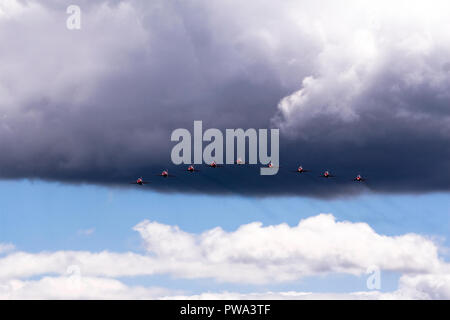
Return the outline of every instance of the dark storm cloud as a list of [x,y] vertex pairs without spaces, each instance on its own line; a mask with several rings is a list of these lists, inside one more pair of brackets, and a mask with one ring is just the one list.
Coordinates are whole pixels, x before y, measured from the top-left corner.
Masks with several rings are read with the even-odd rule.
[[[150,179],[155,190],[170,191],[265,195],[297,194],[323,196],[351,194],[370,189],[382,192],[423,192],[448,190],[449,169],[450,101],[450,40],[443,2],[428,8],[425,2],[404,8],[382,3],[365,7],[350,1],[346,10],[331,2],[295,1],[281,3],[270,1],[77,1],[82,11],[82,29],[75,31],[66,30],[66,7],[74,1],[6,1],[0,8],[0,40],[4,45],[0,53],[0,175],[4,178],[37,178],[70,182],[82,182],[121,185],[141,175]],[[259,176],[259,166],[247,168],[229,166],[215,170],[204,167],[198,176],[186,176],[181,168],[170,165],[170,134],[176,127],[192,130],[193,120],[202,120],[205,128],[258,128],[279,127],[281,131],[280,171],[276,177]],[[174,172],[178,179],[163,180],[153,176],[165,167]],[[327,168],[339,176],[335,181],[323,181],[316,176]],[[314,171],[309,176],[297,176],[289,172],[300,164]],[[354,185],[349,181],[359,172],[369,179],[365,186]]]

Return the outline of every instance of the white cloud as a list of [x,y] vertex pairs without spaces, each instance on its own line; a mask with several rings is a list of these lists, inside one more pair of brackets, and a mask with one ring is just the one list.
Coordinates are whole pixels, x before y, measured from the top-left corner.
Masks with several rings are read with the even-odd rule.
[[[369,266],[375,265],[384,270],[396,271],[404,273],[431,273],[440,270],[444,265],[438,256],[438,248],[432,241],[416,234],[410,234],[394,237],[379,235],[365,223],[337,222],[331,214],[322,214],[301,221],[297,226],[291,227],[286,224],[265,227],[260,223],[253,223],[242,226],[233,232],[227,232],[219,228],[211,229],[199,235],[189,234],[177,228],[147,221],[138,224],[135,228],[141,235],[149,252],[159,259],[167,262],[166,267],[176,275],[182,277],[211,277],[220,281],[233,282],[262,283],[288,281],[312,275],[335,273],[347,273],[357,275],[364,273]],[[179,269],[178,264],[184,266]]]
[[343,293],[321,292],[299,292],[295,291],[279,292],[266,291],[245,293],[237,292],[206,292],[198,294],[187,294],[179,290],[173,290],[157,287],[129,286],[116,279],[97,277],[80,277],[66,276],[52,277],[46,276],[38,280],[11,280],[0,283],[0,299],[171,299],[212,300],[216,299],[233,300],[266,300],[270,299],[281,300],[299,300],[322,299],[357,300],[428,299],[450,299],[450,280],[449,275],[426,275],[424,276],[403,276],[400,281],[399,289],[391,292],[367,291]]
[[[237,230],[228,232],[220,228],[211,229],[199,234],[188,233],[175,226],[166,225],[145,220],[134,227],[143,239],[147,254],[102,252],[72,251],[43,252],[39,253],[11,252],[0,259],[0,297],[43,298],[128,298],[187,297],[170,292],[162,293],[155,288],[129,287],[113,278],[148,275],[168,274],[178,278],[211,278],[221,282],[264,284],[295,280],[312,275],[342,274],[363,275],[368,266],[376,265],[383,271],[392,271],[401,273],[398,290],[388,293],[364,292],[341,295],[332,293],[257,293],[251,294],[229,293],[206,293],[190,297],[195,299],[210,298],[274,298],[306,299],[310,298],[389,299],[445,299],[450,298],[450,268],[438,255],[438,246],[431,240],[416,234],[407,234],[399,236],[385,236],[377,233],[365,223],[339,222],[330,214],[321,214],[300,221],[298,225],[292,227],[286,224],[264,226],[258,222],[242,225]],[[75,283],[78,291],[66,288]],[[12,245],[1,245],[5,248],[12,249]],[[39,280],[26,280],[36,276]]]
[[90,228],[88,229],[81,229],[77,231],[77,234],[81,236],[88,236],[92,235],[95,231],[95,228]]
[[9,18],[14,16],[21,12],[25,8],[16,0],[3,0],[0,4],[0,19],[3,18]]
[[338,222],[331,214],[321,214],[300,221],[298,225],[292,227],[286,224],[265,226],[257,222],[243,225],[233,232],[227,232],[220,228],[215,228],[199,234],[187,233],[177,227],[148,221],[141,222],[134,229],[140,233],[148,254],[129,253],[117,253],[106,251],[97,253],[82,251],[63,251],[34,253],[14,252],[0,259],[0,279],[7,280],[50,274],[64,275],[69,265],[77,265],[84,277],[120,277],[144,275],[169,274],[176,277],[192,279],[211,278],[221,282],[261,284],[296,280],[308,276],[338,273],[357,275],[364,274],[369,266],[378,266],[381,270],[398,272],[407,275],[430,274],[446,274],[449,266],[439,258],[437,245],[431,240],[416,234],[408,234],[390,237],[378,234],[365,223]]
[[15,246],[13,244],[9,243],[0,243],[0,254],[9,252],[14,250],[15,248]]
[[31,280],[27,281],[19,280],[10,280],[6,282],[0,283],[0,299],[153,299],[167,295],[174,292],[169,290],[161,288],[147,288],[138,286],[130,287],[115,279],[90,277],[85,277],[75,278],[71,276],[55,277],[50,277],[46,276],[38,280]]
[[285,292],[258,292],[250,293],[228,292],[208,292],[195,295],[184,295],[165,297],[169,299],[191,299],[195,300],[224,299],[235,300],[252,299],[256,300],[261,299],[299,300],[318,299],[335,299],[344,300],[348,299],[355,300],[384,300],[401,299],[399,300],[420,299],[424,300],[437,299],[446,300],[450,299],[450,273],[445,274],[411,275],[402,276],[399,282],[399,289],[389,292],[371,291],[367,291],[344,293],[318,292],[297,292],[293,291]]
[[450,272],[443,274],[429,274],[415,275],[411,276],[407,275],[402,276],[399,283],[399,296],[414,299],[450,299]]
[[250,293],[228,292],[207,292],[195,295],[184,295],[164,297],[162,299],[191,300],[217,300],[215,299],[224,300],[301,300],[324,299],[326,300],[331,299],[347,300],[346,299],[356,300],[369,299],[379,299],[383,296],[380,293],[375,291],[371,292],[341,293],[323,293],[301,292],[290,291],[288,292],[272,292],[256,292]]
[[129,252],[125,253],[114,253],[106,251],[95,253],[84,251],[57,251],[55,252],[47,252],[35,253],[17,252],[10,254],[5,257],[0,259],[0,280],[4,279],[25,278],[38,275],[51,274],[57,274],[62,275],[66,274],[67,268],[74,265],[79,267],[83,276],[100,276],[113,277],[126,276],[149,275],[160,273],[164,270],[162,262],[149,256]]
[[162,299],[181,299],[204,300],[218,299],[233,300],[269,300],[273,299],[278,300],[302,300],[319,299],[332,300],[336,299],[343,300],[391,300],[395,299],[399,300],[422,299],[420,300],[439,299],[450,299],[450,274],[445,275],[431,275],[409,276],[403,276],[400,280],[399,289],[391,292],[371,291],[367,291],[344,293],[320,292],[297,292],[293,291],[285,292],[256,292],[250,293],[228,292],[207,292],[196,295],[184,295],[164,297]]

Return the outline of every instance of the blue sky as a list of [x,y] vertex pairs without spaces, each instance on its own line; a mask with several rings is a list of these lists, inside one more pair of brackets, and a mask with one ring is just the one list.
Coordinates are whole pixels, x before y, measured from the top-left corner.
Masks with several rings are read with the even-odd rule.
[[[106,187],[90,185],[70,185],[52,182],[22,180],[0,182],[2,201],[0,220],[0,243],[13,243],[19,251],[34,252],[64,250],[84,250],[96,252],[103,250],[118,252],[144,252],[139,234],[132,230],[133,226],[146,219],[169,225],[177,225],[184,231],[198,233],[219,226],[228,231],[233,231],[243,224],[260,220],[265,225],[274,225],[284,223],[294,226],[302,219],[322,213],[332,213],[339,221],[366,222],[378,233],[391,236],[414,233],[432,237],[443,246],[450,246],[448,235],[450,228],[449,194],[401,195],[366,194],[362,196],[329,200],[295,197],[254,198],[234,196],[210,196],[186,194],[166,194],[154,192],[141,187]],[[259,286],[251,285],[222,284],[206,279],[189,280],[175,279],[168,275],[129,277],[121,279],[125,284],[136,285],[158,286],[195,293],[224,290],[246,292],[264,289],[284,291],[344,292],[365,290],[365,277],[334,274],[329,276],[310,277],[292,282]],[[394,272],[385,272],[383,276],[383,291],[395,290],[400,275]],[[92,234],[83,234],[87,230],[93,230]]]

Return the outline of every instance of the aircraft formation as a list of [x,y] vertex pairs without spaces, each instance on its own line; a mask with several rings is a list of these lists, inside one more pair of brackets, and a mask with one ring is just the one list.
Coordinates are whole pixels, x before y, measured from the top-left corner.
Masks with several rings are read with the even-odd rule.
[[[332,174],[330,171],[326,170],[321,174],[317,177],[328,179],[336,178],[336,175]],[[305,174],[312,171],[302,168],[304,167],[300,166],[295,170],[289,171],[297,174]],[[163,178],[172,178],[176,175],[169,174],[169,170],[163,170],[162,172],[156,175]],[[130,184],[143,185],[150,183],[149,181],[145,181],[141,176],[136,181],[130,182]],[[350,180],[357,183],[361,183],[366,181],[367,179],[358,174],[355,178]],[[189,165],[186,171],[191,174],[197,172],[201,171],[197,169],[193,165]],[[223,165],[218,164],[214,161],[206,166],[213,169],[223,167]],[[234,163],[237,165],[246,165],[240,158]],[[271,168],[275,167],[274,166],[271,161],[266,167]]]

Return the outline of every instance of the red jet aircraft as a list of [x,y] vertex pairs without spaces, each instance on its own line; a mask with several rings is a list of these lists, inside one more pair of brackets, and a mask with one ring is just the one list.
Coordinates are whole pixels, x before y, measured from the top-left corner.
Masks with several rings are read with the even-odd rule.
[[300,165],[297,169],[297,170],[291,172],[298,173],[303,173],[308,172],[310,171],[305,169],[301,166]]
[[222,165],[217,164],[214,160],[210,165],[209,163],[209,167],[214,168],[222,167]]
[[195,172],[199,172],[199,170],[195,169],[193,165],[190,165],[187,169],[187,171],[192,173]]
[[358,182],[362,182],[366,181],[366,179],[362,177],[362,176],[358,174],[355,179],[352,180]]
[[144,181],[142,177],[141,177],[139,178],[135,181],[134,182],[130,182],[130,184],[134,184],[141,185],[147,184],[150,182]]
[[327,178],[334,178],[335,176],[331,174],[330,173],[328,170],[324,172],[320,177]]
[[[275,167],[272,162],[270,162],[266,165],[264,166],[267,168],[275,168]],[[280,166],[277,166],[277,168],[280,168]]]
[[163,178],[172,177],[176,177],[174,176],[170,174],[169,174],[168,170],[163,170],[162,173],[157,175],[158,176],[165,177]]

